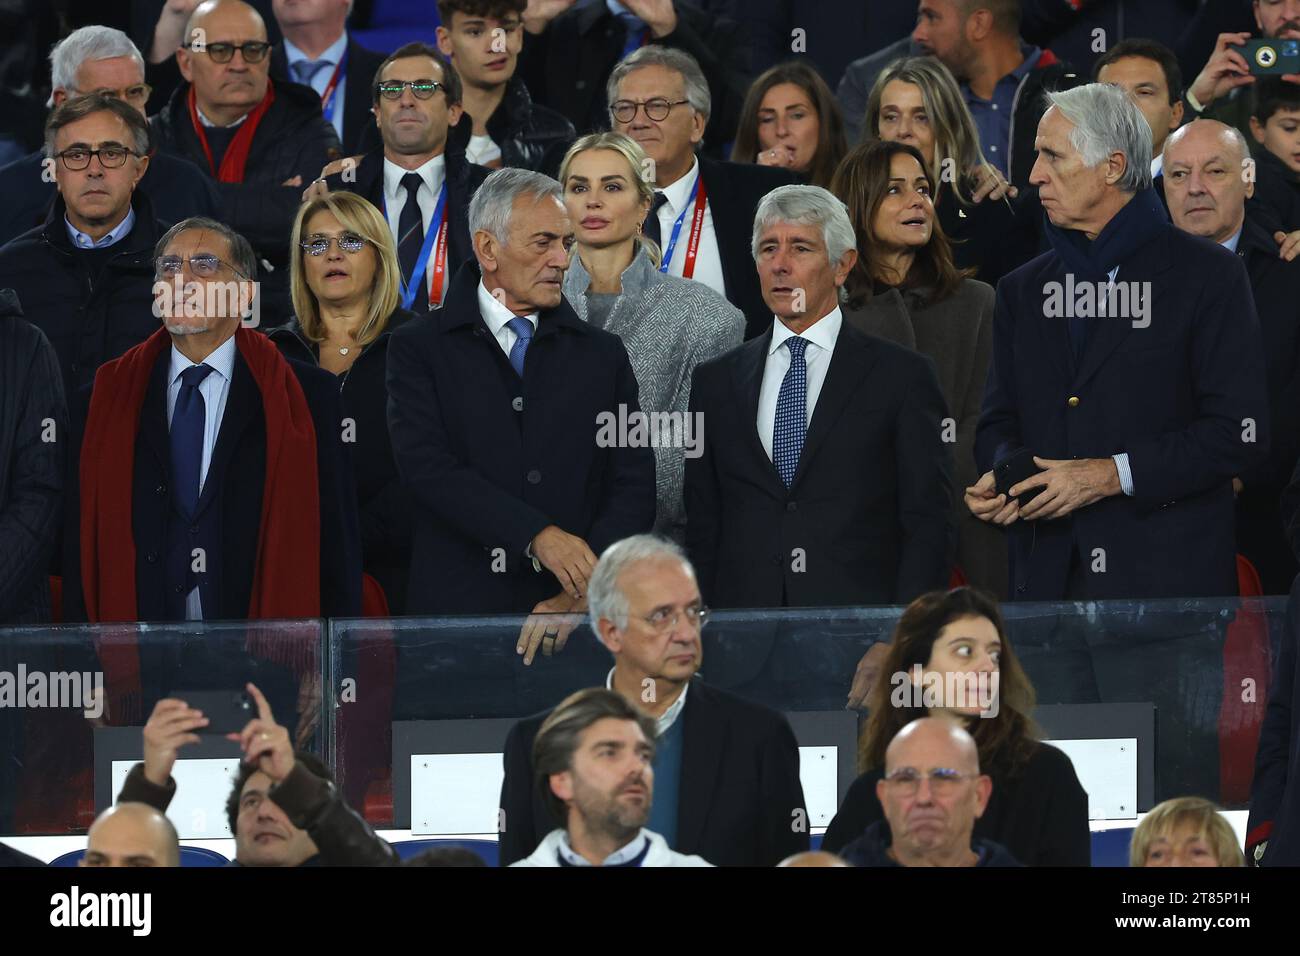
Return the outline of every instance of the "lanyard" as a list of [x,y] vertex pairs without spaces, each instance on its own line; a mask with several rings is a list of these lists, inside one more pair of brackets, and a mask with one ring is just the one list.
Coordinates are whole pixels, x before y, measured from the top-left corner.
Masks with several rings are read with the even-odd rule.
[[[409,309],[415,299],[418,288],[417,281],[425,281],[430,255],[436,243],[437,248],[431,285],[428,298],[430,309],[440,302],[442,286],[446,268],[446,238],[447,226],[445,212],[448,190],[444,180],[431,221],[411,276],[401,277],[400,300],[403,308]],[[383,210],[386,219],[386,198],[381,194]]]
[[[683,278],[692,278],[699,244],[707,198],[701,172],[697,176],[689,201],[694,204],[694,212],[682,274]],[[674,222],[669,241],[663,255],[659,271],[663,274],[667,274],[685,217],[686,209],[691,207],[689,202]]]
[[334,113],[337,88],[340,80],[344,76],[348,55],[346,47],[343,54],[335,68],[327,85],[321,95],[321,105],[323,116],[327,121],[332,122]]

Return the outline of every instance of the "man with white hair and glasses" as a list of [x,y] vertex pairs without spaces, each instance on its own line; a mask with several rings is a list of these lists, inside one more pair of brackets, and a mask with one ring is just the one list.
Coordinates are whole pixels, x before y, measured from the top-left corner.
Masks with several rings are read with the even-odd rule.
[[1039,125],[1031,184],[1039,188],[1051,249],[1003,279],[998,288],[992,360],[975,447],[982,478],[965,492],[967,504],[979,518],[1008,528],[1013,600],[1044,600],[1212,596],[1237,593],[1233,478],[1267,459],[1269,415],[1261,334],[1247,274],[1239,258],[1212,240],[1186,234],[1170,224],[1151,183],[1151,130],[1139,109],[1119,87],[1093,84],[1050,95],[1051,105]]
[[[785,857],[808,849],[807,817],[799,775],[799,751],[787,720],[780,714],[699,680],[703,649],[702,629],[708,617],[691,564],[675,542],[653,535],[637,535],[612,544],[601,556],[589,582],[589,618],[593,629],[615,660],[605,684],[648,715],[654,726],[652,773],[654,803],[643,825],[679,854],[696,855],[715,865],[773,866]],[[535,739],[555,719],[545,713],[523,719],[510,731],[504,753],[505,775],[501,797],[504,825],[500,840],[502,865],[530,856],[551,830],[554,798],[537,786]]]

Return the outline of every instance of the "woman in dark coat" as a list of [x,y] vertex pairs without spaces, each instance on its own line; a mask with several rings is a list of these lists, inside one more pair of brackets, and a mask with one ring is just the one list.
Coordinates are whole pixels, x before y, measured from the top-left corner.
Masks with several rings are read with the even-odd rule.
[[[916,350],[933,358],[951,418],[943,427],[953,449],[955,486],[959,490],[977,481],[973,445],[991,353],[994,292],[987,284],[966,277],[954,267],[946,236],[936,220],[932,198],[935,186],[916,148],[892,141],[856,146],[842,162],[831,189],[845,203],[854,224],[860,255],[846,282],[848,300],[843,309],[844,321],[864,331]],[[959,491],[954,496],[954,525],[958,530],[957,562],[968,581],[1003,597],[1007,589],[1007,554],[1003,531],[971,516]]]
[[380,213],[361,196],[336,191],[307,202],[300,208],[293,228],[290,285],[296,319],[268,333],[285,357],[321,366],[338,376],[344,419],[341,425],[344,441],[351,446],[361,525],[364,570],[382,585],[392,615],[403,614],[410,562],[409,504],[398,477],[387,429],[386,350],[392,329],[416,317],[398,306],[401,278],[391,231]]
[[1090,866],[1090,838],[1087,797],[1066,754],[1041,741],[1029,716],[1035,701],[1034,691],[1011,649],[997,603],[984,593],[966,587],[945,592],[931,592],[912,601],[900,619],[868,701],[870,714],[860,745],[860,765],[865,771],[852,785],[823,838],[822,849],[836,853],[884,817],[875,786],[884,778],[885,750],[897,732],[919,717],[945,715],[962,723],[977,743],[980,771],[992,778],[992,793],[983,815],[974,823],[973,838],[998,842],[1025,866]]

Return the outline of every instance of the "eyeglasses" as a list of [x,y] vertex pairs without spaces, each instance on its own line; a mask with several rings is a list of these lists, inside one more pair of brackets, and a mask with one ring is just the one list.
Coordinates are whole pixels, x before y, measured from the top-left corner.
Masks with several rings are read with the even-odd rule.
[[675,627],[680,617],[684,612],[688,625],[698,630],[706,624],[711,612],[707,607],[693,607],[686,607],[683,611],[671,611],[667,609],[660,609],[648,616],[641,618],[653,632],[664,635]]
[[117,99],[133,104],[144,104],[152,93],[152,87],[148,84],[139,84],[121,89],[98,89],[91,91],[73,90],[79,95],[85,95],[91,93]]
[[948,768],[935,768],[925,775],[911,766],[896,770],[886,775],[885,780],[893,787],[906,796],[917,794],[922,776],[928,776],[931,792],[938,796],[950,795],[961,781],[976,777],[976,774],[967,774]]
[[643,108],[648,118],[654,121],[661,121],[667,118],[672,108],[678,105],[686,104],[689,100],[669,101],[663,98],[654,98],[647,101],[618,100],[610,105],[610,112],[617,121],[623,123],[629,123],[635,118],[638,108]]
[[239,51],[245,63],[258,63],[265,59],[271,45],[263,41],[247,41],[241,44],[234,44],[226,42],[212,42],[202,46],[197,42],[190,47],[193,53],[206,53],[215,63],[224,64],[232,60],[235,51]]
[[138,155],[132,150],[124,146],[114,144],[103,146],[97,149],[90,149],[83,147],[72,147],[55,154],[63,163],[66,168],[73,171],[80,171],[88,168],[92,157],[98,157],[102,168],[113,169],[122,167],[128,155]]
[[156,273],[159,277],[172,278],[180,275],[185,262],[189,263],[192,274],[199,278],[208,278],[216,275],[224,264],[236,275],[244,279],[248,277],[216,256],[201,254],[187,259],[177,256],[162,256],[155,260]]
[[328,236],[313,236],[301,242],[300,246],[305,253],[314,257],[322,256],[327,253],[332,242],[336,242],[339,248],[344,252],[354,254],[360,252],[367,240],[363,237],[350,233],[345,233],[337,238]]
[[431,98],[438,89],[446,89],[445,85],[437,81],[432,80],[398,81],[394,80],[381,82],[375,85],[376,94],[392,101],[398,100],[402,95],[405,88],[410,87],[413,94],[416,98],[423,100]]

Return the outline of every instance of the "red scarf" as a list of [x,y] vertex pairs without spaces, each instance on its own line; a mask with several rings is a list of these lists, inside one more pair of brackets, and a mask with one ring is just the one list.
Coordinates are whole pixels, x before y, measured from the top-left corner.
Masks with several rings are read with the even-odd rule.
[[267,90],[263,99],[244,120],[223,155],[220,170],[215,169],[212,153],[203,125],[199,118],[194,87],[190,87],[187,98],[188,108],[193,127],[205,154],[210,172],[219,182],[232,183],[243,183],[247,160],[258,126],[275,98],[272,83],[268,80]]

